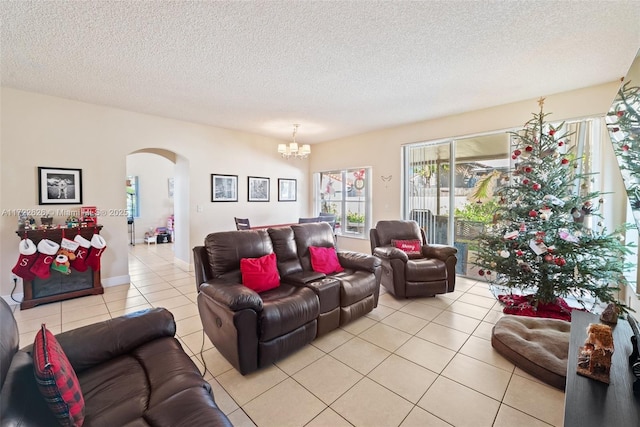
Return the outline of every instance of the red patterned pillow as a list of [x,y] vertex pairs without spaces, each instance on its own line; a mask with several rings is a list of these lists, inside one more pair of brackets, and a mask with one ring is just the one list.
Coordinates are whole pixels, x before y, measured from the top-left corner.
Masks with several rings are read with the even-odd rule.
[[242,276],[242,281],[245,286],[257,292],[263,292],[280,286],[280,278],[277,266],[276,255],[273,253],[257,258],[242,258],[240,261],[240,269]]
[[403,251],[407,254],[409,258],[417,258],[422,257],[421,248],[421,241],[417,239],[412,240],[392,240],[391,245]]
[[310,246],[309,249],[311,257],[311,264],[314,271],[326,274],[344,271],[344,268],[340,265],[335,248],[331,247],[320,247]]
[[84,411],[85,405],[78,379],[62,348],[52,333],[46,329],[45,323],[41,325],[41,329],[36,335],[33,347],[33,361],[35,377],[40,391],[61,426],[80,427],[84,421]]

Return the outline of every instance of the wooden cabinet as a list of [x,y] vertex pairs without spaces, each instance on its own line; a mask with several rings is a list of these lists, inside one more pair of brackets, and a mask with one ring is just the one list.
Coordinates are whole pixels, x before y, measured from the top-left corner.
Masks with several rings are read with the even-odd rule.
[[[19,308],[24,309],[32,308],[37,305],[52,302],[88,295],[104,294],[104,290],[101,284],[100,271],[94,271],[89,267],[84,273],[73,270],[68,276],[52,270],[50,278],[44,279],[36,278],[31,281],[23,280],[24,298]],[[15,232],[21,239],[26,237],[32,240],[36,245],[44,238],[60,243],[63,237],[73,240],[77,233],[88,240],[102,229],[101,225],[85,227],[26,230],[19,230]]]

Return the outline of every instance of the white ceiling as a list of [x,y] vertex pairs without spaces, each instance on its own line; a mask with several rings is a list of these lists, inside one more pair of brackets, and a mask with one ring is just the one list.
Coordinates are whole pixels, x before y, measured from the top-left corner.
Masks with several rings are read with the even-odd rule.
[[216,126],[289,139],[293,123],[300,123],[298,143],[312,143],[614,81],[625,74],[640,45],[640,1],[269,1],[55,1],[1,1],[0,78],[3,86]]

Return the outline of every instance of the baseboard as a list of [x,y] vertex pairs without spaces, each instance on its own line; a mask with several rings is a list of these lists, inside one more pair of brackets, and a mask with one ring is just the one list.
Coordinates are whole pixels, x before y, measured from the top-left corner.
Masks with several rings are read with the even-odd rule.
[[106,278],[102,278],[101,281],[103,287],[108,287],[122,285],[131,283],[130,282],[130,276],[128,275],[124,275],[122,276],[118,276]]
[[[19,305],[21,303],[14,301],[11,297],[11,295],[3,295],[2,298],[3,299],[11,306]],[[24,295],[21,291],[21,293],[14,293],[13,296],[16,300],[21,301],[23,300]]]
[[181,268],[182,268],[188,271],[192,271],[194,270],[193,265],[178,258],[174,257],[174,264]]

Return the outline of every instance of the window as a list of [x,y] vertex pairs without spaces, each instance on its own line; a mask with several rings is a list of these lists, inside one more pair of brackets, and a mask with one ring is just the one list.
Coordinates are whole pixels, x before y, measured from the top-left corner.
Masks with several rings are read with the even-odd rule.
[[352,237],[366,238],[370,225],[370,213],[371,207],[370,184],[371,168],[354,168],[350,169],[322,172],[316,176],[317,211],[336,215],[336,234]]
[[[455,271],[459,274],[466,275],[476,274],[470,267],[473,256],[473,241],[493,219],[495,204],[494,193],[501,185],[506,185],[509,172],[515,165],[510,155],[513,149],[512,136],[505,131],[493,134],[404,145],[403,152],[404,173],[403,178],[403,218],[417,221],[424,230],[430,243],[451,244],[457,248],[459,261]],[[585,159],[573,173],[584,174],[598,173],[603,167],[595,163],[594,159],[600,159],[601,135],[601,119],[585,119],[564,123],[565,131],[571,136],[561,150],[566,154]],[[584,195],[601,189],[596,175],[591,182],[591,188],[581,186],[577,179],[574,191],[580,191]],[[603,225],[613,229],[606,216]],[[560,122],[547,122],[557,127]]]
[[137,218],[140,216],[139,209],[139,195],[138,176],[128,176],[126,181],[127,207],[127,214],[128,218]]

